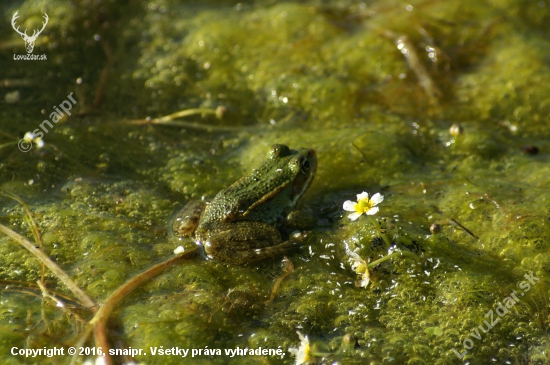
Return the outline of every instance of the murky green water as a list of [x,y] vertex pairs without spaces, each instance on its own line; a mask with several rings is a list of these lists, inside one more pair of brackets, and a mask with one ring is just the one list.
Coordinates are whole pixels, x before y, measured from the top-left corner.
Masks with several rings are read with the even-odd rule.
[[[295,363],[287,348],[301,345],[296,330],[309,337],[311,362],[351,364],[544,364],[550,361],[548,282],[550,275],[549,129],[550,95],[550,4],[546,1],[305,1],[284,2],[180,1],[73,2],[29,0],[1,4],[0,37],[0,189],[19,195],[29,206],[38,225],[46,252],[98,303],[137,273],[169,257],[180,243],[168,234],[169,219],[191,198],[210,198],[256,166],[274,143],[315,148],[319,160],[316,179],[301,202],[318,213],[318,222],[302,248],[287,253],[296,270],[283,280],[274,301],[265,303],[282,268],[281,257],[237,267],[198,257],[163,274],[127,297],[109,320],[112,347],[141,349],[148,354],[134,357],[145,364],[234,364]],[[68,364],[69,356],[29,358],[12,355],[13,348],[40,349],[74,345],[85,327],[75,314],[89,321],[92,312],[79,307],[66,287],[48,271],[45,280],[48,291],[65,302],[73,315],[43,297],[36,283],[42,274],[40,262],[7,236],[0,236],[0,355],[2,364]],[[371,220],[364,215],[352,223],[341,205],[363,191],[382,193],[385,198],[376,217],[397,251],[417,254],[419,259],[399,255],[371,269],[369,286],[357,287],[346,246],[370,263],[389,254]],[[32,53],[47,56],[47,61],[14,60],[14,55],[26,55],[22,38],[9,25],[16,10],[21,31],[41,28],[45,11],[50,18]],[[221,119],[209,113],[179,119],[209,128],[134,122],[192,108],[214,109],[221,105],[228,109]],[[35,242],[21,204],[2,196],[0,222]],[[45,146],[22,153],[15,144],[28,131],[42,132]],[[282,349],[285,356],[225,356],[225,349]],[[150,347],[203,350],[198,356],[153,355]],[[67,117],[56,123],[50,115],[72,95],[76,101]],[[442,232],[432,236],[429,227],[440,223]],[[450,134],[453,123],[462,126],[462,134]],[[220,349],[221,355],[204,355],[204,349]]]

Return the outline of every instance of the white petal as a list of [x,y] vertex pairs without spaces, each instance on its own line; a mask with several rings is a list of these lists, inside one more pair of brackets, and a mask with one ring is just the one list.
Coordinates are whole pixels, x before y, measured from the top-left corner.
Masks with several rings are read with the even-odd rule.
[[348,256],[348,260],[352,266],[352,270],[354,270],[361,264],[366,264],[362,258],[355,252],[351,250],[350,249],[347,243],[345,243],[345,250]]
[[346,252],[351,260],[356,261],[363,261],[360,256],[356,253],[348,249],[347,248]]
[[39,138],[34,139],[35,144],[36,142],[37,148],[42,148],[45,144],[45,143],[42,139],[38,137]]
[[344,210],[353,212],[355,211],[355,207],[356,203],[352,201],[348,200],[344,202],[343,207]]
[[355,221],[360,215],[361,217],[361,213],[354,212],[354,213],[349,214],[348,217],[350,220]]
[[37,136],[33,135],[35,134],[31,132],[26,132],[23,138],[25,141],[30,142]]
[[362,279],[360,282],[360,287],[366,288],[369,285],[370,281],[370,277],[368,275],[364,275],[363,274]]
[[368,194],[367,192],[363,192],[359,194],[357,194],[357,201],[364,200],[364,199],[368,199]]
[[179,246],[174,250],[174,254],[177,255],[185,252],[185,248],[184,250],[183,246]]
[[384,196],[379,193],[377,193],[373,195],[370,200],[372,201],[374,205],[378,205],[379,204],[384,200]]
[[378,207],[374,207],[370,209],[365,213],[368,215],[372,215],[376,214],[379,210],[379,208]]

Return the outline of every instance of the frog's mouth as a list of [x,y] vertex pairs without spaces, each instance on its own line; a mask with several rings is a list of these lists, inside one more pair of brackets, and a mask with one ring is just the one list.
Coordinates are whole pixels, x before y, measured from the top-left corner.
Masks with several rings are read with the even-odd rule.
[[299,175],[294,180],[292,189],[293,193],[291,205],[295,205],[309,187],[311,184],[316,173],[317,164],[317,160],[316,155],[314,150],[309,149],[307,153],[306,159],[307,165],[302,163],[302,169]]

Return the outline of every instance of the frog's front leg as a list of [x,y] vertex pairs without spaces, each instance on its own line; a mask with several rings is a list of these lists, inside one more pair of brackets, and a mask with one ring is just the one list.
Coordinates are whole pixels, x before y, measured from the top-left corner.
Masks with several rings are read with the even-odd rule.
[[204,244],[206,254],[210,257],[221,261],[236,264],[242,264],[256,261],[275,256],[284,252],[293,246],[298,244],[306,236],[292,237],[288,240],[283,242],[280,232],[272,226],[262,222],[246,221],[229,223],[220,224],[214,229],[210,230],[206,237],[199,237],[201,242]]

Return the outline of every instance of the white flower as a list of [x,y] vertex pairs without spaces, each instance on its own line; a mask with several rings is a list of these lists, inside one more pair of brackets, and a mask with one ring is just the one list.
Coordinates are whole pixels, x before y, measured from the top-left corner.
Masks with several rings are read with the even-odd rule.
[[363,288],[367,287],[370,282],[370,273],[368,269],[368,264],[356,253],[350,250],[346,243],[346,252],[349,257],[348,259],[351,265],[352,270],[354,270],[357,274],[361,275],[361,280],[356,282],[356,285]]
[[296,365],[306,364],[311,361],[311,357],[310,350],[309,340],[307,336],[303,336],[298,330],[297,333],[300,339],[300,348],[289,348],[288,351],[296,357],[295,364]]
[[32,132],[26,132],[23,138],[26,142],[30,143],[34,142],[36,144],[37,148],[42,148],[44,145],[45,144],[41,137],[38,136]]
[[30,132],[26,132],[23,138],[24,140],[28,142],[32,142],[32,140],[36,137],[34,133]]
[[344,210],[354,212],[348,215],[348,218],[353,221],[363,214],[372,215],[376,214],[379,210],[379,208],[375,206],[379,204],[384,200],[384,197],[379,193],[374,194],[369,200],[368,192],[362,192],[361,194],[357,194],[357,203],[349,200],[344,202],[343,207]]

